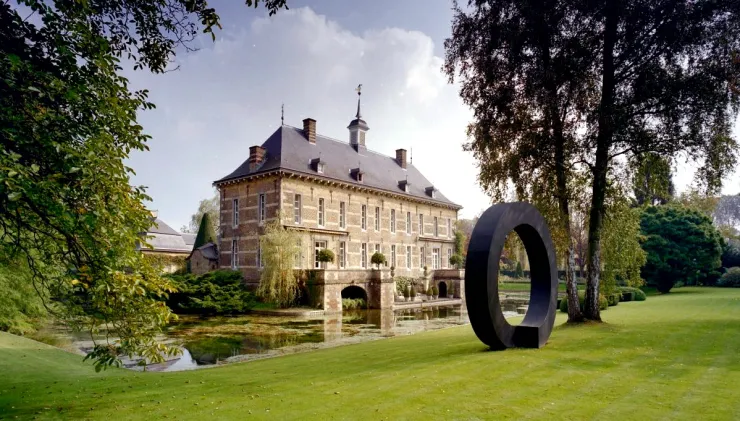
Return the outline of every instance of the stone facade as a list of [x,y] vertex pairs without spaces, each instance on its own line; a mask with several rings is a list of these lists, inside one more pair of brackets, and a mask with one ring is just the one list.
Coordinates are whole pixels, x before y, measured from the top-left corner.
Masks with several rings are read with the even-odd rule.
[[[323,280],[323,308],[328,311],[341,310],[341,290],[346,286],[356,284],[366,290],[369,305],[374,308],[388,308],[393,302],[393,284],[389,273],[385,286],[376,288],[370,286],[374,266],[369,262],[376,249],[383,253],[388,262],[380,273],[387,273],[393,267],[395,276],[422,277],[426,265],[430,275],[435,271],[451,268],[448,258],[454,251],[454,239],[453,228],[457,219],[457,210],[443,206],[436,206],[402,198],[385,196],[329,183],[319,183],[301,176],[277,175],[220,186],[221,207],[220,268],[236,268],[242,272],[247,283],[256,286],[260,278],[259,255],[259,237],[264,231],[265,224],[282,214],[282,224],[287,228],[300,231],[301,251],[296,269],[324,269],[329,279]],[[319,264],[316,260],[316,252],[322,248],[332,249],[336,257],[333,263]],[[231,252],[236,244],[236,253]],[[410,260],[406,254],[410,249]]]
[[218,269],[218,261],[209,259],[204,256],[201,250],[195,249],[188,258],[190,266],[190,272],[196,275],[199,275]]

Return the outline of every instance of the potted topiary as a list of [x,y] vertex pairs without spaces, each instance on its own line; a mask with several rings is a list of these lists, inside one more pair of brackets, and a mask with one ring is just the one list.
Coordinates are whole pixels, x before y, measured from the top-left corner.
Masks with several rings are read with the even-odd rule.
[[449,258],[449,263],[455,267],[457,269],[461,269],[459,268],[463,265],[464,261],[461,255],[459,254],[454,254]]
[[325,268],[325,263],[330,262],[334,262],[335,255],[334,254],[330,249],[322,249],[318,252],[317,259],[318,261],[322,263],[322,267]]
[[409,288],[407,288],[403,290],[404,301],[408,302],[410,297],[410,293]]
[[432,290],[432,294],[434,300],[438,299],[439,291],[437,286],[432,286],[431,288]]
[[416,300],[416,290],[413,285],[412,287],[411,285],[410,292],[410,300],[411,302],[415,302]]
[[386,262],[385,256],[381,253],[379,252],[375,252],[371,257],[371,264],[375,264],[377,269],[379,270],[381,265],[385,264]]
[[451,299],[454,298],[454,283],[450,282],[447,292],[447,297]]
[[431,301],[433,298],[433,287],[429,286],[431,287],[428,287],[426,292],[427,296],[427,300]]

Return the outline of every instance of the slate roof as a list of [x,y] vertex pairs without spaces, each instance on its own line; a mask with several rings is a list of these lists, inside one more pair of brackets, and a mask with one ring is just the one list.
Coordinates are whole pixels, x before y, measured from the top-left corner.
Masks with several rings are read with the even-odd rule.
[[[236,170],[213,183],[217,184],[279,169],[321,177],[378,189],[451,206],[457,209],[462,207],[447,199],[441,192],[437,191],[433,200],[425,191],[433,185],[409,162],[406,169],[402,168],[394,158],[362,148],[358,152],[351,144],[316,134],[316,144],[308,142],[302,130],[291,126],[283,125],[274,132],[261,146],[267,150],[263,164],[250,174],[248,158]],[[311,161],[318,158],[325,163],[324,174],[318,173],[311,166]],[[351,170],[358,168],[364,173],[362,182],[358,182],[351,174]],[[405,193],[398,183],[408,180],[410,185],[409,192]]]
[[[197,248],[197,250],[200,250],[202,255],[207,259],[212,260],[218,260],[218,252],[216,244],[212,243],[213,242],[209,242]],[[192,252],[191,254],[188,258],[192,257]]]
[[149,229],[145,234],[147,237],[146,242],[154,248],[142,247],[143,250],[151,252],[189,253],[192,249],[192,243],[188,245],[183,236],[184,234],[178,232],[158,218],[156,218]]

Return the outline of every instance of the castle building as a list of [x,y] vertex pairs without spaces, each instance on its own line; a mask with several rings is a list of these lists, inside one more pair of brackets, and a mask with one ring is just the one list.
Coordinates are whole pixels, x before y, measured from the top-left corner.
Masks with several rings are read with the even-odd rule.
[[[257,284],[263,266],[259,241],[266,223],[282,215],[282,225],[300,232],[300,252],[295,261],[295,269],[320,269],[324,283],[325,309],[335,308],[344,285],[358,285],[365,288],[371,307],[388,307],[392,299],[381,295],[394,295],[389,287],[377,288],[381,275],[373,275],[371,257],[376,251],[384,254],[388,262],[386,270],[394,269],[395,276],[421,277],[450,267],[449,260],[454,248],[453,230],[460,206],[449,200],[408,161],[406,149],[397,149],[394,158],[367,149],[369,125],[361,118],[359,96],[356,118],[349,123],[347,143],[317,134],[317,122],[310,118],[303,120],[303,129],[282,124],[261,146],[252,146],[247,160],[231,173],[214,182],[220,193],[221,220],[218,267],[241,270],[247,283]],[[317,257],[319,250],[329,248],[336,256],[334,263],[320,263]]]

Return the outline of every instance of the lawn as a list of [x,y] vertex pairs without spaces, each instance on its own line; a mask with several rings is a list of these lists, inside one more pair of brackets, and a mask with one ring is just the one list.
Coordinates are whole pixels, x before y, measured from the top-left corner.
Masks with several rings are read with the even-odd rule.
[[667,295],[651,297],[646,301],[623,303],[603,313],[606,324],[556,327],[546,347],[538,350],[487,351],[467,326],[191,372],[167,373],[138,373],[117,369],[97,374],[77,356],[28,340],[0,332],[0,418],[139,420],[172,419],[414,419],[740,419],[740,328],[740,290],[681,288]]

